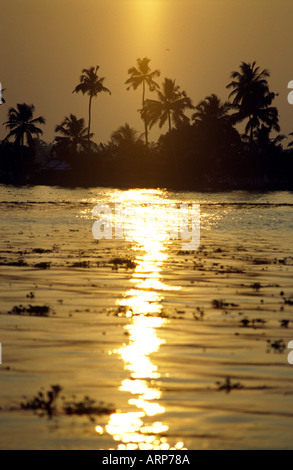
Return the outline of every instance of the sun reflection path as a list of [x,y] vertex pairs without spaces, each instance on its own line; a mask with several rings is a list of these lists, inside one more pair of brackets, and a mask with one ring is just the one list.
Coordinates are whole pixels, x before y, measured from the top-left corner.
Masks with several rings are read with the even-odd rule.
[[[124,298],[117,303],[125,308],[125,315],[131,321],[125,327],[129,337],[129,343],[114,351],[109,352],[119,354],[124,363],[124,369],[130,372],[130,377],[122,381],[119,391],[131,393],[131,397],[128,401],[129,405],[135,407],[135,411],[116,412],[111,415],[105,429],[117,443],[117,449],[139,449],[143,450],[158,449],[162,450],[183,448],[184,444],[178,441],[172,448],[164,435],[168,430],[168,425],[157,417],[165,413],[165,408],[160,403],[161,393],[156,382],[161,376],[157,365],[151,361],[150,355],[158,350],[165,341],[158,336],[159,329],[168,321],[160,316],[162,309],[162,301],[166,290],[176,290],[181,288],[168,286],[163,282],[161,272],[163,263],[168,257],[166,242],[168,235],[164,221],[169,215],[164,212],[165,208],[160,202],[160,194],[152,191],[138,190],[124,193],[127,199],[124,203],[130,203],[129,210],[133,210],[131,203],[135,203],[135,220],[132,213],[129,219],[137,221],[127,228],[127,235],[133,242],[133,249],[136,253],[136,267],[133,273],[131,282],[135,285],[126,292]],[[153,218],[151,211],[146,213],[146,204],[159,203],[157,208],[158,212]]]

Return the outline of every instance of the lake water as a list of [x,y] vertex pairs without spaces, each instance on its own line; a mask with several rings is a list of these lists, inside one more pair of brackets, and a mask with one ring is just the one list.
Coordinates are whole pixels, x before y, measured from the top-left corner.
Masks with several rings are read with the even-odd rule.
[[[2,185],[0,189],[1,226],[0,257],[0,341],[2,345],[2,361],[0,371],[0,448],[79,449],[169,449],[292,448],[293,428],[293,366],[288,363],[288,342],[293,339],[293,193],[283,192],[258,193],[239,191],[219,193],[172,192],[164,190],[120,190],[108,188],[68,189],[41,186],[16,188]],[[24,409],[19,404],[32,400],[41,389],[44,393],[57,384],[62,387],[63,400],[58,398],[55,416],[39,418],[40,410]],[[69,416],[64,412],[64,402],[81,402],[85,396],[106,404],[106,413],[76,413]],[[32,307],[47,306],[48,316],[32,315]]]

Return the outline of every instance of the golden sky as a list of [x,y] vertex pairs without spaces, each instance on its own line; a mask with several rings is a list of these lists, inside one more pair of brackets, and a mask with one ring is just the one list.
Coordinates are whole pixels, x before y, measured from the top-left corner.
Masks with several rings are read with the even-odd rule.
[[[44,140],[51,141],[54,136],[54,127],[71,113],[87,119],[88,99],[80,94],[72,94],[83,68],[100,64],[100,75],[105,77],[104,85],[112,91],[112,95],[101,94],[93,101],[92,116],[92,128],[97,142],[108,142],[112,131],[127,122],[142,133],[143,126],[137,111],[141,104],[141,90],[126,91],[127,70],[136,63],[137,58],[150,57],[152,67],[161,70],[160,82],[166,77],[175,79],[191,98],[195,105],[211,93],[216,93],[224,100],[228,98],[226,87],[230,80],[231,71],[238,69],[241,61],[256,61],[261,68],[268,68],[272,74],[269,80],[272,91],[279,92],[279,97],[274,101],[280,112],[281,133],[293,132],[293,106],[287,103],[287,83],[293,79],[293,57],[291,49],[293,42],[293,0],[288,0],[1,0],[0,35],[1,52],[0,81],[5,91],[6,104],[0,107],[0,123],[6,120],[8,108],[22,102],[36,105],[36,116],[43,115],[47,121],[44,131]],[[156,139],[159,133],[155,129],[150,132],[150,139]],[[1,125],[0,138],[5,137],[5,128]]]

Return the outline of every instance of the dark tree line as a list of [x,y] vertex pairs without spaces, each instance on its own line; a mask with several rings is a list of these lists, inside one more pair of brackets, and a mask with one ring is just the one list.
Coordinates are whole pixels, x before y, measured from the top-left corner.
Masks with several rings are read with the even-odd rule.
[[[195,105],[185,91],[172,79],[165,77],[160,86],[156,79],[161,76],[159,70],[150,68],[150,58],[137,59],[137,65],[128,69],[129,78],[125,82],[128,90],[142,88],[142,105],[138,111],[143,122],[145,132],[141,135],[126,123],[113,132],[109,142],[97,144],[91,131],[92,111],[92,100],[103,92],[112,93],[104,84],[105,78],[98,75],[99,66],[83,69],[80,79],[73,92],[81,92],[89,97],[88,120],[69,114],[55,128],[56,135],[52,143],[48,144],[41,140],[45,120],[43,116],[35,117],[35,106],[22,103],[8,109],[8,116],[4,124],[8,132],[0,147],[0,182],[24,184],[96,185],[128,187],[159,186],[182,189],[293,189],[293,142],[289,142],[287,150],[283,146],[285,136],[280,134],[278,109],[274,105],[275,93],[270,90],[268,80],[270,75],[267,69],[261,70],[255,62],[249,63],[242,62],[238,71],[233,71],[227,86],[229,93],[228,101],[223,102],[216,94],[211,94]],[[156,143],[149,143],[150,130],[155,126],[167,126],[167,132],[161,135]],[[239,130],[240,126],[244,129],[243,134]]]

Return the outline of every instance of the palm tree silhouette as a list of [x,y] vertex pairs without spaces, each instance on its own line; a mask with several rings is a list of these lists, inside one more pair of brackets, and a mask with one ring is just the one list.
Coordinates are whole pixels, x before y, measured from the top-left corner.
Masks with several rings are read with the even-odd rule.
[[175,80],[165,78],[162,87],[162,91],[158,90],[157,92],[158,100],[152,100],[148,99],[145,101],[145,105],[141,111],[142,115],[147,117],[150,128],[158,122],[160,129],[168,120],[169,132],[172,128],[172,121],[176,128],[181,123],[189,123],[189,118],[183,113],[187,109],[194,109],[190,97],[187,97],[186,92],[180,90],[180,86],[175,84]]
[[0,105],[5,103],[6,102],[4,98],[3,97],[3,91],[7,90],[4,88],[2,88],[2,85],[0,81]]
[[93,136],[93,133],[88,134],[88,129],[85,125],[85,122],[83,118],[79,119],[74,115],[70,113],[70,116],[65,117],[64,121],[60,124],[55,127],[55,132],[58,132],[62,134],[62,136],[57,136],[53,139],[56,145],[67,149],[73,151],[71,152],[76,152],[80,149],[85,149],[88,145],[89,142],[93,144],[94,144],[91,140],[89,141],[88,138]]
[[97,74],[99,67],[98,65],[95,67],[93,66],[88,69],[83,69],[80,78],[80,82],[73,91],[77,93],[81,91],[84,94],[89,94],[89,109],[88,114],[89,112],[88,121],[88,147],[90,150],[90,138],[91,116],[91,106],[93,97],[97,97],[98,93],[105,92],[111,93],[111,91],[103,85],[105,77],[99,77]]
[[25,103],[21,104],[17,104],[17,108],[11,107],[8,112],[8,120],[4,124],[10,131],[4,140],[8,140],[10,137],[14,137],[16,145],[23,147],[24,145],[24,140],[25,136],[29,147],[34,147],[33,135],[36,135],[38,137],[43,134],[43,130],[36,126],[36,124],[45,124],[45,118],[41,116],[33,119],[33,116],[35,109],[34,105],[28,105]]
[[[281,142],[287,137],[284,135],[280,135],[280,134],[273,138],[270,138],[270,128],[262,124],[260,128],[257,129],[255,133],[256,137],[256,140],[260,149],[268,150],[276,148],[281,148]],[[290,146],[290,143],[287,145]]]
[[[288,143],[288,147],[293,147],[293,140]],[[293,136],[293,132],[292,132],[288,134],[290,135],[288,136]]]
[[211,94],[213,95],[208,96],[203,100],[195,107],[196,111],[192,116],[192,120],[193,119],[196,125],[203,123],[213,124],[220,121],[223,123],[231,123],[231,117],[228,113],[232,106],[229,102],[222,103],[220,99],[215,94]]
[[121,126],[115,131],[111,134],[111,139],[114,144],[115,145],[119,147],[124,147],[133,146],[142,141],[141,135],[138,135],[138,132],[134,129],[129,126],[130,125],[126,123],[124,126]]
[[241,140],[238,132],[233,126],[232,116],[228,113],[233,106],[228,101],[222,102],[217,95],[213,94],[200,101],[195,108],[196,112],[192,116],[194,123],[195,137],[197,134],[198,143],[204,150],[203,168],[209,172],[221,165],[221,161],[226,158],[226,155],[233,154],[240,144]]
[[[125,84],[128,84],[127,91],[132,87],[135,91],[141,84],[143,89],[142,94],[142,109],[145,105],[145,89],[147,84],[150,91],[154,91],[160,87],[153,79],[160,76],[160,71],[156,69],[152,72],[149,66],[150,59],[146,57],[142,59],[138,58],[137,61],[137,67],[132,67],[128,70],[128,74],[130,74],[130,78],[125,81]],[[148,124],[147,117],[145,114],[142,118],[144,122],[145,130],[145,135],[146,145],[148,145]]]
[[271,104],[276,95],[269,90],[267,79],[270,75],[267,69],[261,71],[254,60],[253,64],[242,62],[240,66],[240,71],[234,71],[231,75],[232,80],[226,87],[232,89],[228,98],[234,98],[232,104],[237,111],[232,116],[235,123],[236,123],[248,118],[248,121],[245,127],[245,134],[250,133],[250,141],[253,142],[253,134],[255,129],[258,129],[263,122],[269,129],[280,130],[278,122],[278,111],[276,107],[272,107]]

